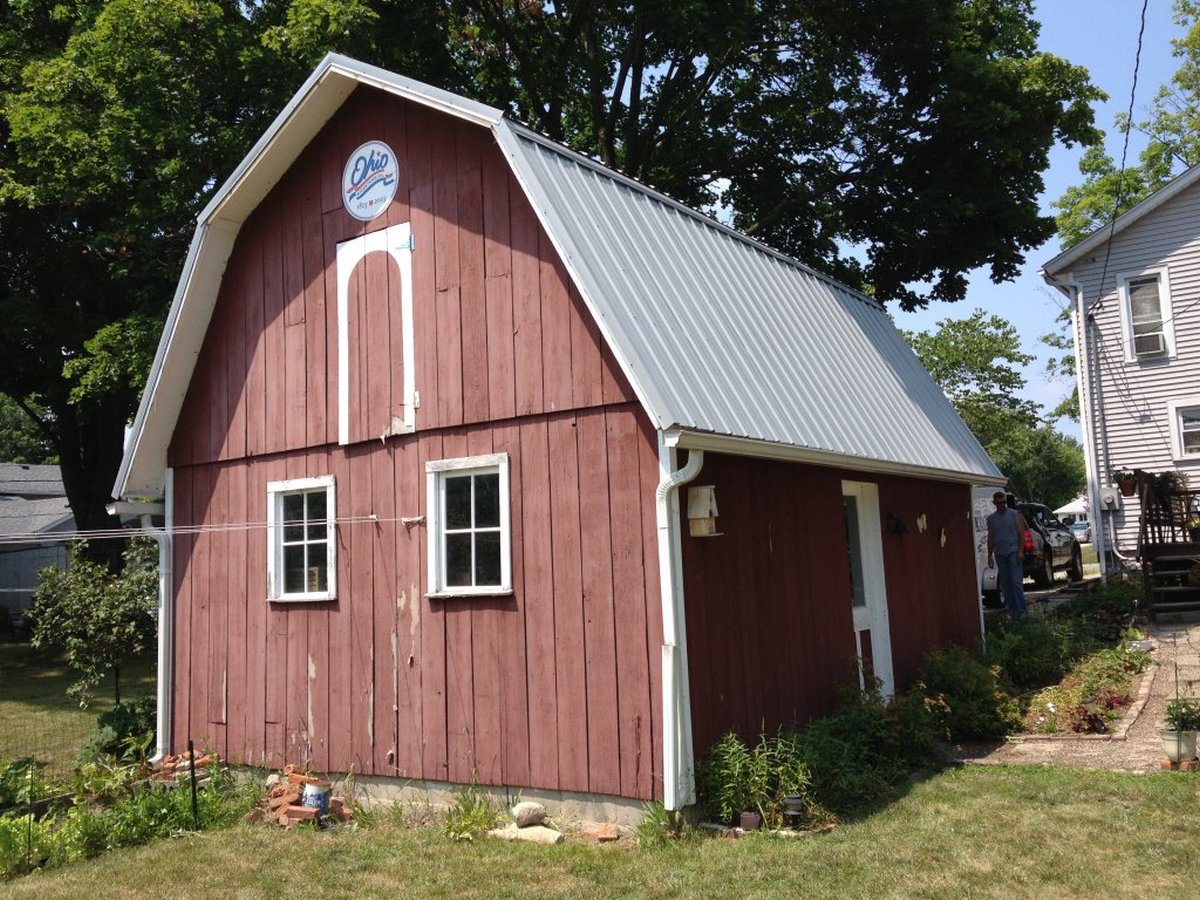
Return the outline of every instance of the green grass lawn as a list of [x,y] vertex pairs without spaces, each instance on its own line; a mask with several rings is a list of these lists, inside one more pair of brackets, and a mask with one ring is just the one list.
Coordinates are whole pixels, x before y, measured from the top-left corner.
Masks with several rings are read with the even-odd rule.
[[821,836],[797,840],[758,835],[742,840],[703,838],[652,849],[571,841],[556,847],[507,844],[485,839],[455,844],[434,829],[407,829],[393,824],[319,832],[258,825],[178,838],[0,884],[0,897],[26,898],[249,897],[668,897],[1159,897],[1192,895],[1200,878],[1200,818],[1195,813],[1200,781],[1193,775],[1166,773],[1144,777],[1061,768],[976,766],[950,770],[910,786],[903,795],[879,811]]
[[[31,755],[48,764],[48,771],[55,775],[69,774],[76,756],[88,733],[96,727],[97,715],[113,706],[114,690],[111,676],[98,687],[87,709],[80,709],[77,701],[65,692],[74,679],[71,671],[54,655],[35,649],[28,644],[0,644],[0,759],[13,759]],[[132,700],[153,694],[155,689],[153,657],[148,657],[122,670],[122,699]]]

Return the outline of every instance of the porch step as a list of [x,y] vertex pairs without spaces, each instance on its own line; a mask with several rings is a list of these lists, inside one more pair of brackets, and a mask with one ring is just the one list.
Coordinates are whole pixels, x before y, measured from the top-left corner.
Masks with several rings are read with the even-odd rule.
[[1152,615],[1155,622],[1161,624],[1185,624],[1200,623],[1200,603],[1185,603],[1179,604],[1168,603],[1155,605]]

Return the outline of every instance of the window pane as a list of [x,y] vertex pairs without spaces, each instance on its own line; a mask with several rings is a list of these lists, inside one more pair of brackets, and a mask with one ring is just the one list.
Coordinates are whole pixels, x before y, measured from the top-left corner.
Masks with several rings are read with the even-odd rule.
[[450,529],[469,528],[471,524],[471,484],[472,480],[470,476],[458,476],[445,479],[445,514],[446,518],[445,527]]
[[326,591],[328,586],[327,569],[327,548],[323,543],[309,546],[307,576],[307,590],[311,592],[321,592]]
[[476,573],[475,584],[480,585],[488,585],[499,586],[501,582],[501,549],[500,532],[483,532],[476,535]]
[[309,541],[325,541],[327,534],[326,520],[322,519],[317,521],[309,523],[307,527],[307,537]]
[[471,568],[471,550],[472,538],[470,534],[452,534],[445,537],[446,576],[446,584],[451,587],[462,586],[468,586],[472,585]]
[[283,520],[286,522],[294,522],[303,521],[304,517],[304,494],[289,494],[283,496]]
[[1136,326],[1142,325],[1151,326],[1150,330],[1160,330],[1162,321],[1157,278],[1129,282],[1129,289],[1132,320],[1135,326],[1135,331],[1141,332]]
[[307,499],[307,517],[310,521],[315,520],[323,520],[326,518],[327,498],[326,491],[323,489],[310,492],[305,495]]
[[286,524],[283,528],[283,540],[288,543],[301,542],[304,536],[304,526],[301,524]]
[[861,541],[857,500],[855,496],[843,495],[850,576],[853,608],[866,606]]
[[1184,453],[1200,453],[1200,409],[1192,409],[1179,410],[1180,426],[1183,448]]
[[284,593],[300,593],[305,591],[306,580],[305,575],[305,558],[304,545],[284,547]]
[[475,475],[475,527],[498,527],[500,522],[499,474],[495,473]]

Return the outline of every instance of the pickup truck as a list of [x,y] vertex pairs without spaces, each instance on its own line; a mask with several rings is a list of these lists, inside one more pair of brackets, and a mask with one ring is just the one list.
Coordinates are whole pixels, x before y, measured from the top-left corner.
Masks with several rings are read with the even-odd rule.
[[1032,502],[1018,501],[1016,507],[1025,518],[1029,531],[1025,544],[1024,573],[1026,577],[1032,577],[1037,587],[1044,588],[1051,586],[1055,571],[1065,570],[1069,581],[1081,581],[1083,576],[1081,548],[1073,530],[1065,524],[1045,505]]

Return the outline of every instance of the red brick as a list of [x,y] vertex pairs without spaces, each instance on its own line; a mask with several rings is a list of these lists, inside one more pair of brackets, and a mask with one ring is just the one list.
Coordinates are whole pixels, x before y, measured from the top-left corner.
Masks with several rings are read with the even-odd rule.
[[318,809],[295,805],[288,805],[285,810],[287,817],[293,821],[316,821],[318,814]]

